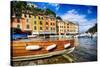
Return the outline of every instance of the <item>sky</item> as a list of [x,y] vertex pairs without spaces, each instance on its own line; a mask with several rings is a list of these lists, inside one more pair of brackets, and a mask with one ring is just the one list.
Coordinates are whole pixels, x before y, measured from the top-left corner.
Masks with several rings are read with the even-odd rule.
[[67,4],[53,3],[38,2],[31,2],[36,5],[37,5],[37,8],[45,9],[48,8],[56,13],[56,16],[60,16],[63,20],[73,21],[72,22],[79,24],[79,32],[84,32],[88,30],[90,28],[94,26],[97,22],[97,6],[85,5],[81,5],[71,4]]

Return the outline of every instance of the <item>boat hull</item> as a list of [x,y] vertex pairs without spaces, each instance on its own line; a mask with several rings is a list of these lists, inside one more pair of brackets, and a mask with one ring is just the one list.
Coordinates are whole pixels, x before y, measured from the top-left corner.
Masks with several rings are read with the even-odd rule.
[[[74,40],[58,40],[54,41],[35,41],[27,42],[13,41],[11,44],[11,53],[12,59],[11,57],[12,61],[16,61],[27,60],[36,59],[50,57],[56,55],[62,54],[65,53],[69,53],[73,51],[75,47],[74,42]],[[29,51],[25,49],[27,45],[28,46],[32,45],[30,46],[35,45],[36,45],[36,44],[42,47],[42,49],[38,50]],[[57,45],[56,48],[52,49],[54,50],[48,51],[46,49],[47,47],[53,44],[56,44]],[[65,44],[69,43],[71,44],[71,46],[65,49],[64,46]]]
[[64,50],[52,52],[44,54],[35,55],[23,56],[14,57],[13,56],[12,61],[21,61],[30,60],[34,60],[44,58],[46,58],[58,55],[68,54],[74,50],[75,48],[76,47],[72,47]]

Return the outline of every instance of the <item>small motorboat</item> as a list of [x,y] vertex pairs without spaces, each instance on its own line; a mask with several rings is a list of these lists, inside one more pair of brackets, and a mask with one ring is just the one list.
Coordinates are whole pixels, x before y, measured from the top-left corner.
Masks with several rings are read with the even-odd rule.
[[69,47],[70,47],[71,44],[69,43],[65,44],[64,47],[65,49]]
[[39,50],[41,47],[37,45],[29,45],[31,46],[26,46],[26,50]]
[[54,44],[49,46],[45,49],[48,51],[52,50],[52,49],[56,48],[56,46],[58,45]]

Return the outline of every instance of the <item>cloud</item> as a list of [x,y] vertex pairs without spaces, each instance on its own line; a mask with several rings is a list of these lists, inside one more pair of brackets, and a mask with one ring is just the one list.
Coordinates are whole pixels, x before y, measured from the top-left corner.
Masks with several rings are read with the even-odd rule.
[[86,31],[90,28],[94,26],[96,23],[96,19],[91,19],[93,20],[88,20],[87,22],[81,23],[80,27],[79,25],[80,31],[81,32],[82,32]]
[[74,9],[68,11],[63,15],[61,15],[61,18],[64,20],[73,21],[74,23],[78,23],[79,25],[79,30],[80,32],[84,32],[88,30],[90,27],[94,26],[95,22],[96,24],[96,19],[95,18],[93,19],[87,20],[89,19],[87,19],[85,14],[79,14],[78,11],[77,11]]

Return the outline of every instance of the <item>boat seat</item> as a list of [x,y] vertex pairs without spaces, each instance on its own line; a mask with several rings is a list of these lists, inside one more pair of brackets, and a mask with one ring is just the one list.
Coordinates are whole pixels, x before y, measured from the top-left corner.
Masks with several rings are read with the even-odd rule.
[[28,45],[30,46],[26,46],[26,50],[38,50],[42,47],[41,46],[37,45]]
[[69,43],[65,44],[64,47],[65,49],[71,46],[71,44]]
[[56,48],[57,45],[55,44],[53,44],[49,46],[45,49],[48,51],[52,50],[52,49]]

